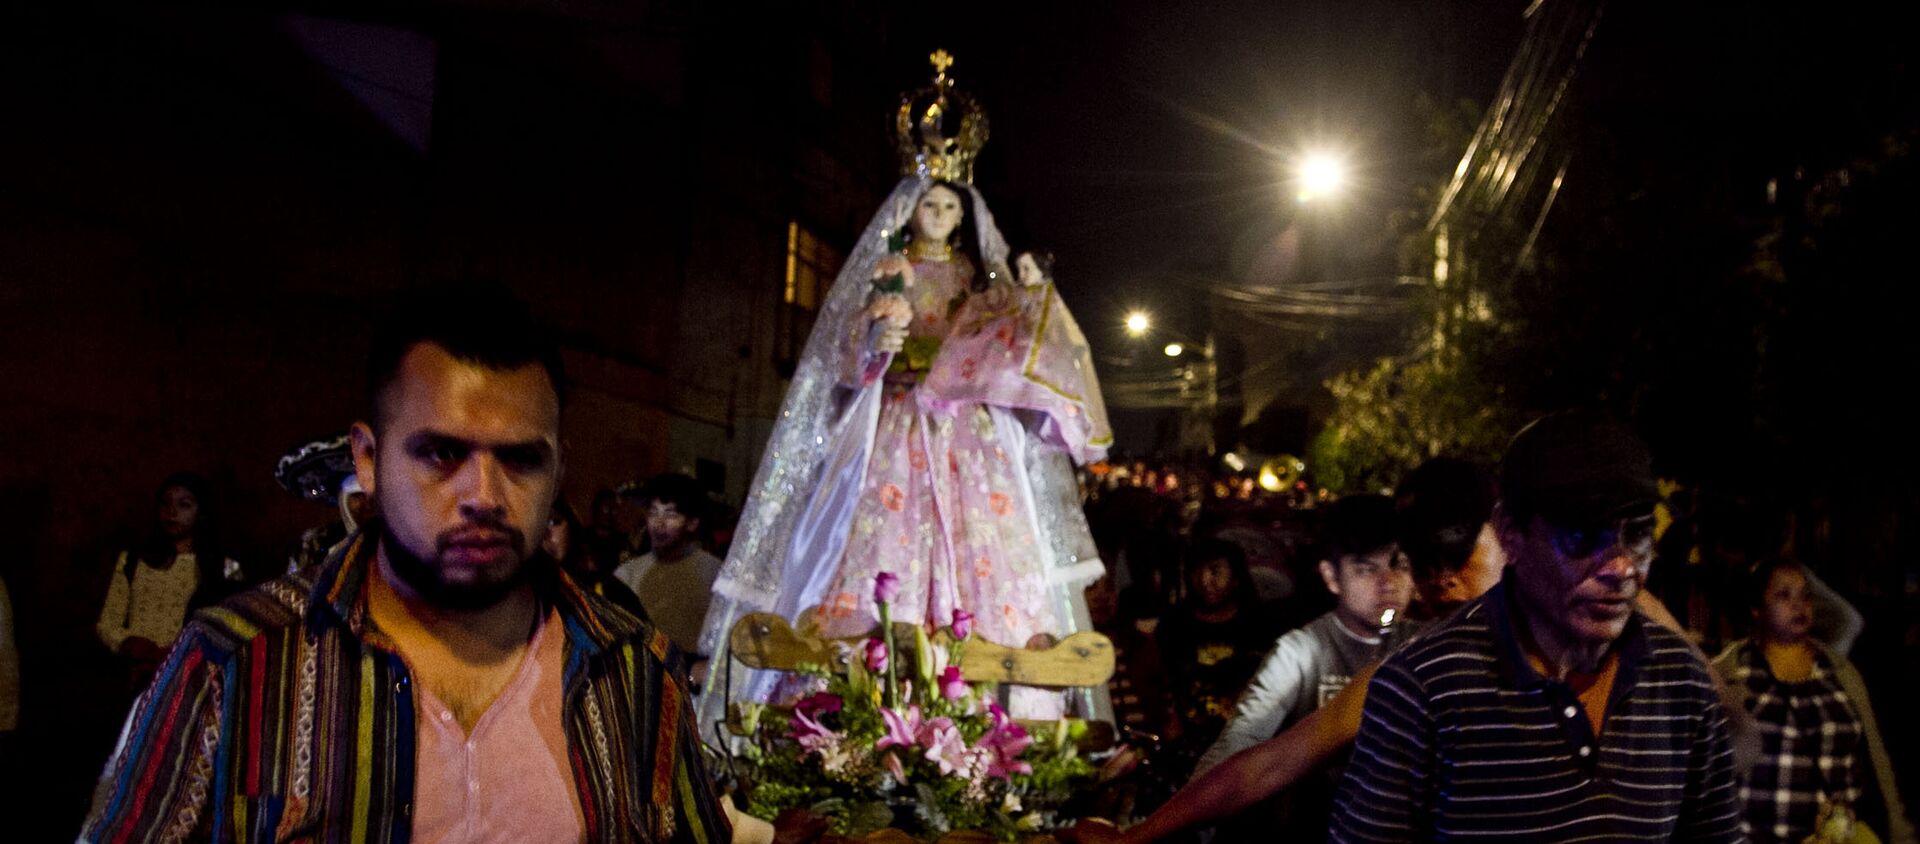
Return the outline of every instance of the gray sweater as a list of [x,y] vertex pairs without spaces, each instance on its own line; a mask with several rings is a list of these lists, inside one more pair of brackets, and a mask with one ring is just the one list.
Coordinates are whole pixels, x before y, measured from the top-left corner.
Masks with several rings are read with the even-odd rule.
[[1238,752],[1278,734],[1282,729],[1322,706],[1346,687],[1353,675],[1407,640],[1414,631],[1411,624],[1396,624],[1384,643],[1363,641],[1330,612],[1279,638],[1238,700],[1234,712],[1217,740],[1200,759],[1193,775],[1198,776]]

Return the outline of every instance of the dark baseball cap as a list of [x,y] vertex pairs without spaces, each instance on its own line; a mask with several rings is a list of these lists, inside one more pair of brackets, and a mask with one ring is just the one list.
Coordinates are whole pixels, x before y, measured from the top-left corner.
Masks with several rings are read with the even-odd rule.
[[1494,474],[1475,464],[1458,458],[1440,457],[1427,460],[1411,472],[1396,490],[1396,528],[1400,546],[1414,564],[1416,574],[1457,571],[1469,561],[1483,524],[1489,520],[1496,498]]
[[1592,411],[1569,411],[1546,416],[1523,428],[1510,443],[1501,467],[1500,498],[1508,511],[1538,514],[1554,524],[1570,526],[1589,525],[1651,512],[1659,497],[1648,448],[1634,433],[1608,417]]

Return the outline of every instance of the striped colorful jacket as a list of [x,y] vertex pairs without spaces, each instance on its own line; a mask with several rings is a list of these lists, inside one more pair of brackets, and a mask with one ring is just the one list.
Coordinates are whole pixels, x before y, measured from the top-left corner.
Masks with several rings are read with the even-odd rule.
[[[376,544],[363,536],[350,543],[307,581],[301,574],[281,578],[195,615],[152,685],[137,701],[99,785],[80,840],[89,842],[206,841],[229,842],[405,842],[410,838],[415,738],[413,686],[404,662],[368,618],[364,591]],[[539,582],[542,595],[559,613],[566,627],[565,732],[588,842],[728,842],[731,831],[704,769],[685,688],[674,669],[681,661],[664,634],[603,598],[583,592],[556,567]]]

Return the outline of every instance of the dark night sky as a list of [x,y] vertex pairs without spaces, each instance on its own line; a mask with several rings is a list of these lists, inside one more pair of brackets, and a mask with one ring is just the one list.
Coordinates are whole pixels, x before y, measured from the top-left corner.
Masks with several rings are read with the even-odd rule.
[[[1011,240],[1050,246],[1060,255],[1062,291],[1099,350],[1111,357],[1124,341],[1115,327],[1126,309],[1141,306],[1197,332],[1193,313],[1181,320],[1177,309],[1200,301],[1174,278],[1285,282],[1254,277],[1250,256],[1277,240],[1299,212],[1284,184],[1289,156],[1314,147],[1344,151],[1356,182],[1340,208],[1352,261],[1374,275],[1392,274],[1391,244],[1377,233],[1413,180],[1433,177],[1412,168],[1421,128],[1413,100],[1422,93],[1446,102],[1465,97],[1483,103],[1492,94],[1520,36],[1523,3],[1441,3],[1341,2],[1168,4],[1127,0],[1090,14],[1079,4],[1005,4],[1004,10],[910,21],[894,33],[900,79],[925,77],[924,53],[939,45],[956,54],[956,83],[982,97],[993,119],[993,136],[982,158],[979,180]],[[1397,351],[1334,328],[1331,364]],[[1258,346],[1312,338],[1247,338]],[[1348,355],[1338,351],[1342,340],[1356,341]],[[1304,378],[1301,386],[1317,384],[1322,373]]]
[[[1288,154],[1323,145],[1348,153],[1358,182],[1340,210],[1345,220],[1373,230],[1417,174],[1409,167],[1418,127],[1413,101],[1417,94],[1485,101],[1511,55],[1522,25],[1520,0],[1407,4],[1384,0],[1181,4],[1122,0],[1094,7],[1071,3],[901,4],[885,7],[887,34],[873,56],[835,56],[836,72],[879,75],[844,87],[872,98],[837,102],[836,108],[871,112],[873,160],[892,163],[886,130],[895,92],[925,84],[927,52],[945,47],[958,57],[953,76],[987,105],[995,128],[979,169],[980,184],[1012,242],[1054,248],[1061,258],[1061,286],[1086,332],[1109,354],[1123,342],[1114,329],[1126,308],[1147,307],[1170,326],[1196,333],[1197,298],[1175,279],[1247,281],[1250,258],[1278,239],[1295,214],[1282,183]],[[460,21],[501,56],[532,56],[559,69],[544,79],[556,88],[521,92],[497,110],[543,115],[569,139],[507,140],[511,127],[460,125],[464,138],[481,132],[497,173],[486,189],[503,192],[553,179],[573,184],[574,194],[527,193],[540,201],[579,200],[553,212],[585,218],[626,199],[592,193],[592,184],[630,186],[635,180],[579,177],[602,167],[622,174],[660,161],[619,143],[595,143],[594,107],[622,96],[616,91],[567,91],[566,82],[604,89],[701,72],[698,66],[645,70],[646,63],[672,60],[626,46],[622,56],[593,40],[592,3],[570,26],[508,23],[487,15],[488,3],[405,3],[364,11],[375,20]],[[298,78],[285,64],[293,57],[262,52],[253,67],[196,68],[194,31],[141,43],[150,58],[179,64],[181,84]],[[777,26],[779,16],[755,12],[791,4],[689,9],[689,27],[713,33]],[[105,154],[126,140],[110,102],[86,111],[102,128],[84,135]],[[1337,238],[1375,274],[1391,273],[1383,238]],[[284,147],[320,141],[263,128],[251,156],[272,162]],[[486,111],[462,108],[460,79],[451,78],[434,120]],[[447,146],[436,153],[445,171],[487,166],[489,160]],[[737,56],[707,56],[707,62],[791,64],[791,57],[742,49]],[[144,143],[80,178],[92,178],[152,156]],[[96,22],[59,27],[69,38],[114,16],[104,12]],[[778,42],[763,31],[740,39],[746,44]],[[97,96],[86,80],[73,80],[75,95]],[[58,79],[34,95],[60,99]],[[1381,354],[1377,338],[1355,354]],[[265,82],[245,96],[274,96]],[[618,45],[619,25],[601,28]],[[543,9],[539,2],[504,6]]]

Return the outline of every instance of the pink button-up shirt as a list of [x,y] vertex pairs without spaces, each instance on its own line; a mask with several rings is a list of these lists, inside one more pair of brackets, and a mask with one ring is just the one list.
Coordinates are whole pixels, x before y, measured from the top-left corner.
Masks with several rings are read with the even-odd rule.
[[452,712],[423,686],[417,686],[416,776],[413,839],[424,844],[480,842],[580,842],[584,834],[583,820],[568,761],[562,714],[565,631],[558,614],[551,611],[533,636],[519,670],[467,736]]

